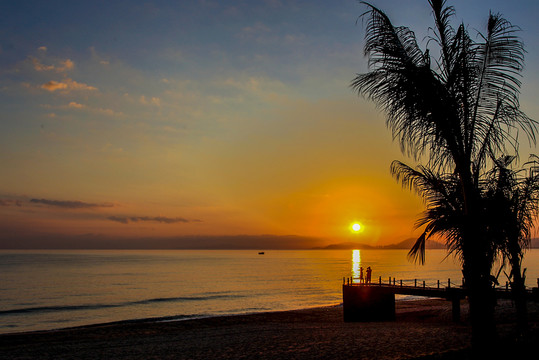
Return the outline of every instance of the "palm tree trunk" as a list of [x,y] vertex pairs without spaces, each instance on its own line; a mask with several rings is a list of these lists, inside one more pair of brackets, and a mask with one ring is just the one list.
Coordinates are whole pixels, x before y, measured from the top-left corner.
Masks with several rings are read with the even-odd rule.
[[526,277],[522,276],[520,262],[518,257],[510,259],[513,261],[511,261],[513,280],[511,283],[511,288],[513,296],[515,303],[517,319],[516,318],[517,331],[521,334],[525,334],[528,330],[528,321],[527,300],[527,296],[525,286],[525,278]]
[[496,300],[494,289],[492,288],[490,275],[492,264],[492,257],[488,242],[481,236],[480,231],[477,227],[478,223],[470,220],[467,227],[466,236],[463,236],[463,273],[465,281],[465,287],[468,292],[468,298],[470,309],[470,318],[472,329],[472,345],[475,350],[480,351],[486,351],[492,346],[492,342],[497,338],[497,334],[494,319],[494,315]]

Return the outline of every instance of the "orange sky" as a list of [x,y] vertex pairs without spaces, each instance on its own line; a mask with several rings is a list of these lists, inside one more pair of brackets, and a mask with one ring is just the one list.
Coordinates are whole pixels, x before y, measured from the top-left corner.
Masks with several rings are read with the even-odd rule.
[[[396,159],[408,162],[384,125],[384,118],[372,104],[356,96],[348,86],[356,72],[367,71],[362,51],[362,23],[355,20],[365,9],[355,1],[300,1],[296,2],[264,1],[255,3],[227,2],[182,2],[178,5],[158,2],[136,2],[128,9],[112,4],[105,10],[91,3],[45,8],[10,4],[1,15],[0,30],[7,35],[1,44],[0,135],[0,247],[16,247],[29,239],[44,247],[53,236],[71,237],[75,243],[82,238],[132,239],[212,235],[294,235],[321,238],[324,245],[349,240],[373,245],[396,243],[414,235],[412,226],[423,205],[418,197],[399,186],[389,173],[390,162]],[[521,107],[534,119],[539,112],[534,96],[538,82],[536,39],[537,23],[528,15],[539,10],[536,2],[526,2],[527,6],[518,9],[502,2],[497,10],[524,29],[523,36],[528,52]],[[398,2],[386,0],[375,3],[391,15],[396,24],[406,24],[418,31],[418,39],[431,23],[427,1]],[[462,20],[479,28],[492,5],[454,1]],[[363,232],[352,234],[348,228],[353,221],[363,224]]]

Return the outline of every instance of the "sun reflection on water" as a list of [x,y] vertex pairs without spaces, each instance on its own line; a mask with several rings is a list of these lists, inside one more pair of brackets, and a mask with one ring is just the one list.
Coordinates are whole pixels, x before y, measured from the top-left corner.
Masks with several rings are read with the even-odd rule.
[[353,250],[352,255],[352,277],[355,278],[360,278],[361,257],[361,255],[360,250]]

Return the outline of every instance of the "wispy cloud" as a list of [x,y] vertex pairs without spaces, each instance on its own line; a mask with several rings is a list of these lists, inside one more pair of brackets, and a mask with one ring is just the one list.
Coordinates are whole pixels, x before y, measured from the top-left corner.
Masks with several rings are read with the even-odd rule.
[[72,101],[67,106],[63,106],[60,108],[65,109],[69,109],[84,110],[89,111],[95,113],[111,116],[124,116],[124,113],[115,111],[111,109],[103,108],[92,107]]
[[143,95],[141,95],[139,99],[139,102],[144,105],[148,105],[161,106],[161,102],[159,98],[155,97],[150,97],[152,98],[148,99]]
[[67,88],[67,84],[60,82],[54,81],[50,81],[46,83],[41,85],[41,88],[51,92],[62,89],[66,89]]
[[[39,72],[50,71],[55,71],[59,73],[64,73],[68,71],[73,69],[75,64],[72,60],[68,59],[58,61],[58,65],[47,65],[43,64],[40,60],[34,57],[29,57],[35,70]],[[45,49],[41,51],[46,51],[46,47]]]
[[142,222],[156,222],[168,224],[179,223],[184,223],[197,222],[200,220],[191,220],[179,217],[173,218],[161,216],[152,217],[146,216],[134,216],[130,217],[124,216],[111,216],[106,219],[124,224]]
[[108,208],[115,206],[109,203],[89,203],[76,200],[72,201],[61,200],[39,199],[30,199],[31,203],[47,205],[48,206],[63,208],[72,209],[78,209],[99,208],[103,207]]
[[72,91],[93,91],[97,90],[97,88],[86,84],[77,82],[69,78],[67,78],[62,81],[56,81],[52,80],[48,82],[41,85],[40,87],[45,90],[52,92],[59,90],[62,90],[67,92]]
[[68,105],[68,108],[71,108],[82,109],[87,107],[85,105],[74,102],[70,102]]
[[20,200],[4,199],[0,199],[0,206],[18,206],[18,207],[22,206],[22,202]]
[[54,70],[55,66],[53,65],[45,65],[40,62],[37,58],[31,58],[31,60],[35,70],[39,72],[44,71],[49,71]]
[[74,62],[69,59],[67,59],[63,61],[60,61],[60,66],[55,69],[59,72],[64,72],[70,70],[72,70],[74,67]]

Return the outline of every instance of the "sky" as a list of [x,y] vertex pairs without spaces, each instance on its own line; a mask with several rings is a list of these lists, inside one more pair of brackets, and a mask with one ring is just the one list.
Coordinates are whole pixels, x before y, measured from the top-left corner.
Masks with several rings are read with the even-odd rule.
[[[0,10],[0,248],[52,246],[53,240],[62,238],[66,247],[92,246],[117,241],[143,245],[162,238],[180,247],[186,237],[224,237],[233,245],[235,234],[311,237],[313,246],[349,241],[373,245],[395,243],[416,235],[413,224],[424,207],[419,197],[398,185],[388,170],[393,159],[415,164],[402,153],[385,125],[384,115],[371,103],[355,94],[349,86],[356,73],[368,71],[363,51],[363,23],[359,17],[367,8],[355,0],[313,1],[262,0],[258,1],[28,1],[2,1]],[[449,1],[456,9],[455,23],[467,24],[472,34],[484,29],[489,11],[500,13],[520,28],[527,51],[520,106],[531,117],[539,120],[539,107],[535,96],[539,92],[538,1]],[[372,0],[373,4],[385,11],[396,25],[405,25],[414,30],[424,49],[432,15],[426,0]],[[536,152],[524,140],[521,153]],[[352,223],[362,224],[359,233],[349,230]]]

